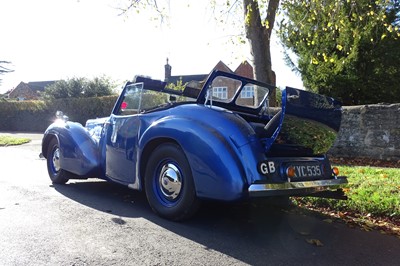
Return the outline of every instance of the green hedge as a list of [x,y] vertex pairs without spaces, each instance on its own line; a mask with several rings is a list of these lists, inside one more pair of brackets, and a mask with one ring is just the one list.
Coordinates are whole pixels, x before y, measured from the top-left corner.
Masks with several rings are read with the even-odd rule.
[[72,121],[78,122],[84,125],[87,119],[109,116],[118,96],[104,96],[106,97],[92,98],[78,98],[60,99],[49,101],[30,101],[0,102],[0,131],[37,132],[44,132],[47,127],[55,120],[55,112],[58,110],[63,111],[65,115],[69,116],[69,120]]

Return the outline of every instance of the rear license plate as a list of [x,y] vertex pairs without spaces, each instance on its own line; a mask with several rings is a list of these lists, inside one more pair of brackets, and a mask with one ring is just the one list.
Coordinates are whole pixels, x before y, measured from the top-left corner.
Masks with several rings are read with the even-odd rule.
[[316,177],[320,177],[324,174],[323,173],[321,165],[317,164],[319,165],[293,165],[291,166],[295,168],[295,177],[299,178]]

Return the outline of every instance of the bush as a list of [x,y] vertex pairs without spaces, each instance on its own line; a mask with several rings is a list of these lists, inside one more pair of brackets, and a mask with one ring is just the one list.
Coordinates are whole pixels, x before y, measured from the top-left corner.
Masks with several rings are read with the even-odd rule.
[[38,132],[44,132],[47,127],[55,120],[55,113],[58,109],[62,111],[73,121],[85,124],[87,119],[109,116],[116,100],[118,96],[104,96],[106,97],[92,98],[81,98],[57,99],[46,101],[22,101],[0,102],[0,131]]
[[116,86],[113,81],[106,77],[97,77],[91,80],[83,77],[77,78],[78,77],[70,79],[58,81],[46,87],[43,93],[43,97],[46,99],[54,99],[77,98],[100,97],[104,96],[108,96],[114,94],[112,89]]
[[48,109],[53,117],[57,110],[63,111],[65,115],[69,117],[70,121],[78,122],[84,125],[87,120],[94,118],[109,116],[116,101],[117,96],[106,96],[102,97],[82,98],[57,99],[47,102]]

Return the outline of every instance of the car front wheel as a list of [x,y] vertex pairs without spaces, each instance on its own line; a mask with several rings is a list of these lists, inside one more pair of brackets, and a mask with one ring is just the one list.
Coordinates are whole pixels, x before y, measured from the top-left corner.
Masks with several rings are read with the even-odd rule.
[[60,150],[58,142],[55,138],[50,143],[48,147],[47,158],[47,167],[49,176],[51,180],[54,184],[65,184],[69,179],[72,174],[60,168]]
[[186,219],[192,216],[199,208],[200,202],[196,196],[194,183],[189,163],[183,151],[178,145],[171,143],[165,143],[156,148],[150,156],[146,169],[145,180],[145,185],[146,195],[149,203],[154,212],[163,217],[172,220],[177,221]]

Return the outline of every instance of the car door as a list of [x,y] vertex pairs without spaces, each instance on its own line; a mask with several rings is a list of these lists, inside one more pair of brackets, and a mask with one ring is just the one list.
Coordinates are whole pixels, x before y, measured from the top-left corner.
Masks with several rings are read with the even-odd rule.
[[133,84],[128,86],[123,90],[122,100],[118,101],[113,113],[110,117],[106,131],[106,176],[111,179],[121,183],[133,185],[137,183],[136,181],[137,143],[138,133],[140,125],[140,109],[142,89],[142,84]]

